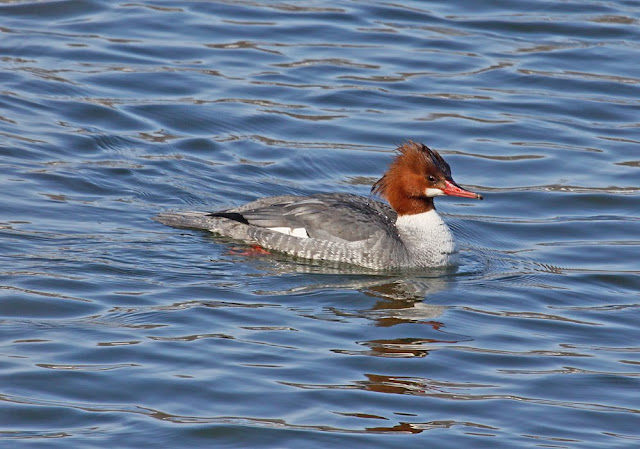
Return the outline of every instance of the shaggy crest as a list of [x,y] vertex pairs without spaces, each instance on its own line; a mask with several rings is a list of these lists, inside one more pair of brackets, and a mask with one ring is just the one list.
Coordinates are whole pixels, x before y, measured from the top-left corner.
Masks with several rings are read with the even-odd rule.
[[407,141],[396,149],[398,152],[385,175],[372,186],[371,193],[376,194],[389,200],[388,194],[390,185],[401,182],[402,172],[407,173],[412,173],[419,176],[426,176],[427,171],[433,171],[434,168],[444,173],[447,179],[451,179],[451,171],[447,162],[442,158],[438,152],[429,148],[424,144],[411,141]]

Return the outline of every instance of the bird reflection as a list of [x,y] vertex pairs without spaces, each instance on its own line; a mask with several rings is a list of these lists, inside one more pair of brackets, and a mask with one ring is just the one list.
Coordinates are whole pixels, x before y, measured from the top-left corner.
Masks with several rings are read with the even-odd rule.
[[[303,280],[303,284],[279,290],[262,290],[253,292],[260,295],[281,296],[311,294],[319,291],[336,290],[358,291],[369,297],[376,299],[374,305],[364,310],[354,311],[336,307],[331,308],[332,312],[339,316],[358,316],[375,321],[377,326],[388,327],[403,323],[418,322],[432,326],[436,331],[442,327],[442,323],[434,320],[445,312],[446,306],[431,304],[424,301],[430,296],[447,288],[449,277],[443,274],[443,270],[438,270],[426,275],[379,275],[363,274],[361,269],[356,269],[350,272],[350,267],[340,269],[298,264],[293,271],[309,275],[295,281]],[[290,264],[286,266],[288,274],[292,273]]]

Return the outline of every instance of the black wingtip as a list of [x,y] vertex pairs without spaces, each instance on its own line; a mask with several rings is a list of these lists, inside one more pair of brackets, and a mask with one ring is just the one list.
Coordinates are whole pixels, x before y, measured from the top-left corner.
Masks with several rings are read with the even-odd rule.
[[213,212],[215,213],[210,213],[209,216],[213,217],[217,217],[229,219],[249,226],[249,222],[242,214],[234,212]]

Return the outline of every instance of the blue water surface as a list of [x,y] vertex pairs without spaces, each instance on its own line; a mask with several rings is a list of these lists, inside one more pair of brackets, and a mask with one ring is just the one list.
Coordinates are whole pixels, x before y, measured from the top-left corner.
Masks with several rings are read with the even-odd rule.
[[[640,270],[639,266],[640,126],[640,1],[381,2],[161,1],[20,1],[0,2],[0,446],[4,447],[455,448],[630,448],[640,446]],[[215,210],[270,195],[345,192],[365,195],[390,161],[395,147],[409,138],[438,149],[452,166],[456,182],[485,195],[485,202],[440,197],[436,205],[455,232],[462,253],[459,269],[390,274],[335,269],[277,255],[247,254],[243,245],[202,232],[167,228],[151,219],[166,210]]]

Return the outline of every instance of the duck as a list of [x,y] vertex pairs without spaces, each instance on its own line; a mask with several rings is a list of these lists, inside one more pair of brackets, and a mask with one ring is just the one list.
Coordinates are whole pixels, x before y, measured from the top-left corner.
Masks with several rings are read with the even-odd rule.
[[[167,226],[206,230],[218,235],[236,240],[266,252],[277,252],[303,259],[353,265],[374,270],[417,269],[455,265],[458,260],[458,252],[452,231],[436,210],[433,199],[442,195],[483,200],[483,195],[462,188],[453,180],[450,167],[439,153],[423,144],[409,140],[397,147],[395,156],[383,176],[373,184],[369,197],[348,193],[319,193],[306,196],[284,195],[258,199],[238,207],[216,211],[184,211],[159,213],[154,219]],[[386,203],[373,197],[385,199]]]

